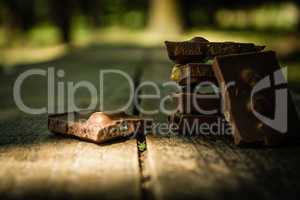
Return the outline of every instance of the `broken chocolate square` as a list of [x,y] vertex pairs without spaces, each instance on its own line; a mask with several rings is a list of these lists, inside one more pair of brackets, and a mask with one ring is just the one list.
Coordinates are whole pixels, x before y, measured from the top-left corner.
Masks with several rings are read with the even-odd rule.
[[130,116],[124,113],[111,114],[107,114],[103,112],[95,112],[91,114],[86,114],[78,112],[74,112],[70,113],[67,113],[51,115],[48,118],[48,129],[53,132],[76,137],[85,140],[100,144],[114,139],[128,137],[134,134],[141,134],[141,131],[143,131],[145,120],[138,117]]
[[166,41],[165,44],[167,48],[169,58],[176,63],[180,64],[193,63],[191,62],[198,63],[203,63],[206,59],[211,59],[216,56],[234,54],[253,52],[260,52],[266,47],[262,46],[258,46],[252,43],[247,43],[225,42],[210,42],[204,39],[197,39],[197,37],[189,41],[177,42]]
[[287,87],[287,83],[276,58],[275,52],[270,51],[265,52],[240,54],[223,56],[218,56],[214,59],[213,68],[219,83],[224,102],[224,114],[227,120],[233,128],[234,138],[236,144],[249,143],[255,143],[260,142],[266,145],[274,145],[279,144],[291,138],[299,138],[297,132],[299,129],[299,119]]

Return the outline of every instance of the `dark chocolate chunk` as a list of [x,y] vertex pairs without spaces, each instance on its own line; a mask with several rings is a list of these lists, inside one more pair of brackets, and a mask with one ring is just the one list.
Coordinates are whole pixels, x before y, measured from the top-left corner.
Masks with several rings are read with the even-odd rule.
[[172,95],[174,101],[177,107],[177,111],[182,114],[195,114],[208,115],[219,114],[221,113],[220,102],[221,97],[217,94],[207,94],[187,93],[176,93]]
[[176,63],[180,64],[193,63],[191,62],[199,63],[203,62],[207,59],[211,59],[216,56],[234,54],[253,52],[257,52],[261,51],[266,47],[262,46],[257,46],[252,43],[247,43],[225,42],[208,42],[203,39],[193,39],[189,41],[177,42],[166,41],[165,44],[167,48],[169,58]]
[[279,65],[274,51],[266,51],[266,52],[221,56],[216,57],[213,64],[213,69],[219,83],[224,102],[224,114],[226,118],[230,123],[233,129],[235,142],[236,144],[261,142],[266,145],[274,145],[282,143],[286,139],[300,137],[297,134],[299,119],[290,95],[287,88],[287,84]]

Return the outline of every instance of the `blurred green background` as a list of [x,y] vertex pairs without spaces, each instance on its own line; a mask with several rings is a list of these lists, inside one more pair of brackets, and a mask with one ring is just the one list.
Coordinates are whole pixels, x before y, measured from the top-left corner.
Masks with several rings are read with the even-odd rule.
[[300,26],[300,3],[296,0],[273,0],[245,0],[241,1],[229,0],[98,0],[0,0],[0,68],[7,69],[23,64],[42,62],[60,57],[69,53],[73,50],[96,44],[117,46],[125,44],[144,47],[155,46],[162,47],[164,40],[186,40],[196,35],[203,36],[212,41],[228,41],[251,42],[267,45],[268,49],[276,50],[284,65],[289,65],[289,80],[296,83],[300,76],[300,44],[299,40]]

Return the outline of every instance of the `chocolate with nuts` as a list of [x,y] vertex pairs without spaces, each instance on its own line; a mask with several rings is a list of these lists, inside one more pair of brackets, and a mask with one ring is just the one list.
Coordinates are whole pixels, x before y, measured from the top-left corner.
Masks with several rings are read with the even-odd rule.
[[145,120],[140,118],[128,115],[124,113],[111,114],[107,114],[103,112],[95,112],[90,115],[86,115],[76,112],[71,113],[67,113],[48,116],[48,129],[53,132],[77,137],[81,139],[89,141],[100,144],[117,138],[127,137],[134,134],[138,134],[143,131],[143,127]]
[[274,52],[272,51],[265,51],[267,52],[240,54],[236,55],[218,56],[214,59],[213,68],[220,86],[222,95],[224,100],[224,114],[227,120],[233,128],[235,144],[250,143],[255,143],[260,142],[266,145],[274,145],[279,144],[291,138],[299,138],[297,131],[299,128],[299,119],[290,95],[287,88],[287,83],[282,73]]

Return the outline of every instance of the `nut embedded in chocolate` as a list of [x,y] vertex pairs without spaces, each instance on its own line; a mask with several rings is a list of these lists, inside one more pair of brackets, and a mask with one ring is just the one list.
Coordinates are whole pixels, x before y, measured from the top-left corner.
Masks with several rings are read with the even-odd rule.
[[89,118],[87,122],[87,123],[92,124],[96,124],[103,128],[113,124],[113,120],[108,116],[110,115],[108,115],[103,112],[96,112],[92,114]]
[[204,81],[208,81],[213,83],[217,83],[217,81],[214,75],[214,73],[212,69],[212,65],[208,64],[194,63],[189,63],[184,65],[176,64],[173,68],[171,74],[171,80],[176,81],[179,85],[183,86],[184,85],[189,85],[198,84]]

